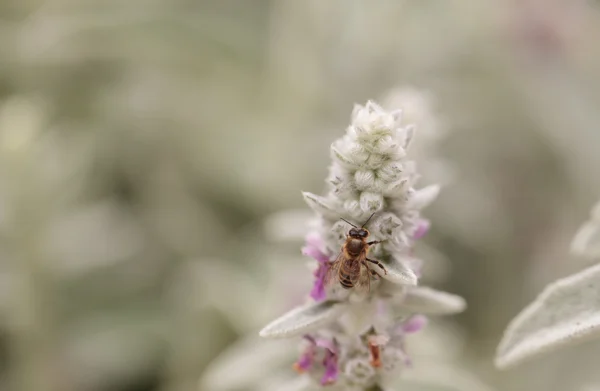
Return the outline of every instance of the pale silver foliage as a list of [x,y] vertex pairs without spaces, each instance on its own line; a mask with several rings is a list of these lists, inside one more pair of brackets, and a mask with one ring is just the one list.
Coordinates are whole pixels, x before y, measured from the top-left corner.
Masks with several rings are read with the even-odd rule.
[[[397,259],[392,258],[387,262],[385,264],[387,275],[381,271],[382,276],[387,280],[398,284],[413,285],[417,285],[417,277],[407,264],[407,263]],[[378,266],[374,265],[373,268],[377,270],[381,270]]]
[[[345,302],[327,301],[321,302],[311,302],[301,307],[295,308],[263,328],[259,335],[267,338],[286,338],[305,334],[337,318],[347,310]],[[395,313],[405,316],[415,313],[420,313],[432,315],[448,315],[460,313],[466,309],[466,302],[462,297],[426,287],[415,287],[389,295],[390,307]],[[365,328],[369,328],[377,315],[374,307],[366,302],[356,303],[353,314],[357,315],[362,309],[368,311],[363,317],[363,323],[353,319],[353,324],[365,323],[366,325],[358,326],[359,333]]]
[[326,301],[317,303],[309,303],[302,307],[298,307],[289,312],[272,322],[261,330],[260,336],[270,338],[284,338],[298,336],[310,332],[327,323],[332,321],[344,311],[345,304],[333,301]]
[[436,315],[445,315],[456,314],[462,312],[466,309],[466,302],[462,297],[445,292],[440,291],[427,287],[416,287],[412,289],[408,289],[406,294],[402,302],[402,306],[414,312]]
[[535,301],[527,307],[510,323],[498,348],[496,360],[496,365],[501,368],[506,368],[517,364],[525,360],[570,344],[580,343],[589,338],[597,338],[600,334],[600,265],[596,265],[581,272],[550,284]]
[[[500,368],[511,367],[523,361],[560,348],[567,345],[578,344],[588,339],[600,337],[600,263],[568,277],[558,280],[551,284],[509,324],[498,347],[495,363]],[[591,219],[581,227],[572,243],[572,252],[590,257],[598,257],[598,223],[600,219],[600,205],[596,205],[592,210]]]

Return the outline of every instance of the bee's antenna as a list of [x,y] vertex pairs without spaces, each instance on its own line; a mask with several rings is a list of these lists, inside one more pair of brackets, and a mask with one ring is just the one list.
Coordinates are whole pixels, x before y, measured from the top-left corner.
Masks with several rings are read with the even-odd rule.
[[370,220],[374,215],[376,213],[373,213],[362,226],[361,228],[364,228]]
[[351,223],[343,218],[339,218],[349,224],[355,228],[359,228],[357,226]]

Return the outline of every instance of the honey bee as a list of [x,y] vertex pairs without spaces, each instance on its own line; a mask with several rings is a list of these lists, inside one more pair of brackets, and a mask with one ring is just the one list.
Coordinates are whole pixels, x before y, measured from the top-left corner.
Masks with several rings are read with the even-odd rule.
[[[376,244],[381,243],[381,241],[374,241],[366,242],[370,232],[364,227],[374,215],[373,213],[360,228],[344,219],[341,219],[352,226],[347,235],[346,240],[336,260],[332,262],[328,271],[327,281],[330,281],[335,275],[343,288],[350,289],[356,286],[362,286],[366,285],[370,291],[371,277],[382,277],[378,272],[370,267],[369,263],[375,264],[387,274],[387,270],[381,262],[367,257],[369,247]],[[363,272],[366,268],[366,273]]]

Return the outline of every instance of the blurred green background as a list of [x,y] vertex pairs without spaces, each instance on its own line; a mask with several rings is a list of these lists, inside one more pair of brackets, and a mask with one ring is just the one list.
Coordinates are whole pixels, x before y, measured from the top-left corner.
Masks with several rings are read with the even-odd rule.
[[435,160],[442,169],[424,172],[424,181],[445,183],[440,199],[426,212],[434,227],[425,241],[435,262],[430,267],[430,284],[466,297],[469,311],[448,321],[462,344],[460,359],[465,368],[499,390],[585,391],[600,383],[597,343],[577,347],[507,372],[493,370],[493,352],[508,321],[550,281],[581,268],[584,263],[568,255],[569,241],[600,193],[600,4],[581,0],[476,0],[332,1],[48,0],[1,0],[0,13],[0,390],[28,391],[194,391],[209,362],[239,338],[255,333],[265,322],[303,300],[312,279],[299,252],[306,213],[299,191],[323,192],[331,141],[343,135],[354,103],[383,99],[394,89],[406,86],[429,93],[436,118],[445,130],[431,152],[415,157],[421,167]]

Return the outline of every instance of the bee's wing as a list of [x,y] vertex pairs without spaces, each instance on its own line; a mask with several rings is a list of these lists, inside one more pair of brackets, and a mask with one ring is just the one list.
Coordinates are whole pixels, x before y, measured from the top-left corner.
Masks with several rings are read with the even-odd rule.
[[343,251],[340,251],[335,260],[335,261],[331,262],[326,274],[325,279],[325,283],[328,284],[332,281],[330,280],[337,278],[339,271],[339,269],[342,264],[344,260]]
[[371,270],[366,261],[367,253],[363,252],[358,256],[357,260],[360,266],[360,273],[359,278],[355,286],[364,289],[370,290],[371,274]]

